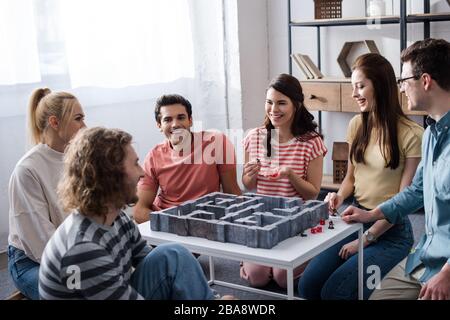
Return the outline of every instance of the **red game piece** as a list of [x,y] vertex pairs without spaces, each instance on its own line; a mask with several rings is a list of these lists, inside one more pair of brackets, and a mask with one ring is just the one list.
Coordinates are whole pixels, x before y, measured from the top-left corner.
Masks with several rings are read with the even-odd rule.
[[278,171],[277,173],[271,174],[270,177],[275,178],[279,175]]
[[316,233],[321,233],[322,231],[322,227],[321,226],[317,226],[316,229]]
[[320,225],[325,225],[325,219],[320,219]]
[[314,234],[316,233],[316,228],[314,227],[312,228],[311,229],[311,233]]

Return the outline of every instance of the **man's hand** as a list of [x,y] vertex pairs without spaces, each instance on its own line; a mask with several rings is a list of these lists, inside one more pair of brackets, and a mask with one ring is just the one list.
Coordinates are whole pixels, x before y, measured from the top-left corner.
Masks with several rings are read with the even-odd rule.
[[377,209],[370,211],[363,210],[353,206],[349,206],[341,215],[342,219],[343,220],[348,223],[356,222],[365,223],[366,223],[378,220],[384,218],[380,210]]
[[[339,256],[343,259],[346,260],[351,256],[358,252],[358,248],[359,240],[357,239],[344,245],[339,252]],[[367,245],[364,241],[363,243],[363,247],[367,246]]]
[[440,272],[435,275],[428,281],[426,283],[422,288],[419,295],[419,299],[424,300],[450,300],[450,266],[447,262],[445,267],[444,266]]

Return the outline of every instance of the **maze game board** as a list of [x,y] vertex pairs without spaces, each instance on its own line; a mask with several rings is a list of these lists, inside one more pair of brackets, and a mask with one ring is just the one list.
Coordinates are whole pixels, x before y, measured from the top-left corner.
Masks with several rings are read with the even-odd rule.
[[328,219],[328,208],[325,202],[313,200],[304,202],[298,198],[275,197],[251,193],[240,196],[215,192],[192,201],[188,201],[178,206],[159,211],[152,212],[150,221],[151,230],[173,233],[182,236],[191,236],[204,238],[215,241],[234,243],[256,248],[271,248],[286,239],[303,233],[306,229],[316,226],[322,220]]

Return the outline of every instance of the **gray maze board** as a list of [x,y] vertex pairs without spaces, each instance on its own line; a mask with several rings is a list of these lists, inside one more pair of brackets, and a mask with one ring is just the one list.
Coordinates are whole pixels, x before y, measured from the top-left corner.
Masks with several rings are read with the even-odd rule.
[[188,201],[178,206],[151,213],[151,230],[171,233],[183,236],[191,236],[204,238],[215,241],[234,243],[256,248],[271,248],[285,239],[299,235],[309,228],[316,226],[323,219],[328,219],[328,211],[327,204],[321,201],[311,200],[305,202],[298,198],[276,197],[250,193],[246,193],[242,196],[227,194],[216,192],[204,196],[196,200]]

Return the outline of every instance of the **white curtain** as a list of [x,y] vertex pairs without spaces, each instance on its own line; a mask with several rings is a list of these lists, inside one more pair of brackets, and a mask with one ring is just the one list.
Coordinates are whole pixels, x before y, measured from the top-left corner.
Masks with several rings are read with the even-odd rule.
[[0,85],[12,85],[22,83],[28,83],[39,82],[41,79],[40,73],[36,30],[34,17],[32,0],[0,0]]
[[[86,115],[87,125],[122,128],[133,135],[140,158],[144,159],[149,150],[164,139],[155,124],[153,109],[156,98],[163,94],[178,93],[189,99],[193,106],[194,123],[202,122],[196,129],[227,129],[227,108],[229,97],[235,95],[240,99],[238,78],[229,75],[240,75],[237,50],[238,36],[236,31],[224,32],[228,30],[237,30],[237,19],[236,0],[149,0],[145,1],[97,0],[0,0],[0,149],[6,152],[0,159],[0,212],[8,212],[7,188],[10,175],[16,163],[26,150],[25,117],[28,99],[32,90],[38,87],[48,87],[55,91],[70,91],[78,97]],[[6,248],[8,231],[8,215],[0,215],[0,252]],[[223,4],[234,9],[224,14]]]
[[172,81],[181,78],[194,78],[194,64],[191,25],[187,0],[66,0],[61,2],[61,19],[65,36],[65,44],[68,66],[72,87],[91,86],[114,88]]
[[[9,85],[41,82],[43,74],[57,74],[63,72],[68,74],[71,88],[88,87],[120,88],[130,86],[169,82],[177,79],[194,77],[194,60],[192,32],[188,0],[33,0],[0,0],[0,85]],[[62,49],[58,52],[54,52],[57,46]]]
[[38,87],[48,87],[55,91],[71,91],[81,98],[85,107],[154,99],[164,93],[183,93],[192,103],[207,107],[215,105],[214,115],[223,110],[224,93],[222,89],[224,68],[223,50],[224,42],[223,37],[222,4],[221,0],[0,0],[0,118],[22,115],[26,113],[27,101],[32,90]]

